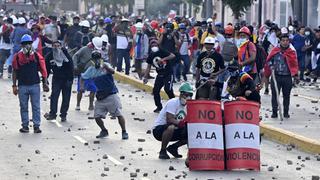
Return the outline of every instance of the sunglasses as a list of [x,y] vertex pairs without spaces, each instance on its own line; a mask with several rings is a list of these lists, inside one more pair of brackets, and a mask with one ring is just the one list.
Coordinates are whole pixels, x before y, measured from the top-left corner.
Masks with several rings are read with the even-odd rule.
[[182,95],[186,97],[192,97],[193,95],[193,93],[183,93]]

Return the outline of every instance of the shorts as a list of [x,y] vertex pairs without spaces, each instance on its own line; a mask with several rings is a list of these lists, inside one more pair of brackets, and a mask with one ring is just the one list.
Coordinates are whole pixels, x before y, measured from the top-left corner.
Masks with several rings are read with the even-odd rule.
[[119,96],[117,94],[113,94],[99,101],[98,100],[95,102],[94,117],[97,118],[105,118],[108,112],[111,116],[113,116],[117,117],[122,116],[122,115],[121,111],[122,107]]
[[[170,141],[186,140],[187,138],[187,126],[183,127],[185,128],[177,128],[175,129],[172,137]],[[162,137],[163,133],[168,127],[170,125],[158,125],[160,126],[156,126],[153,130],[153,136],[154,136],[156,140],[161,141],[162,141]]]
[[[94,92],[94,94],[97,90],[97,89],[96,87],[93,79],[87,79],[89,80],[84,80],[84,90],[87,91]],[[77,91],[78,92],[80,92],[80,78],[82,77],[78,76]]]

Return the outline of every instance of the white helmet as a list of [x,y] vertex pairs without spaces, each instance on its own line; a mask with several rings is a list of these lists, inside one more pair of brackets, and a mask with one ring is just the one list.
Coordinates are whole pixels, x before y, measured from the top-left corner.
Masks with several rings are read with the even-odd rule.
[[289,32],[288,33],[288,28],[286,27],[282,27],[281,30],[281,34],[288,34]]
[[20,24],[26,24],[26,22],[25,18],[21,17],[19,17],[18,20],[18,24],[22,25]]
[[108,44],[108,36],[105,34],[104,33],[101,37],[101,38],[103,42],[107,42]]
[[293,31],[294,29],[295,28],[291,25],[288,27],[289,31]]
[[205,44],[213,44],[211,45],[216,44],[214,43],[218,40],[216,38],[210,37],[206,37],[204,43]]
[[103,43],[102,38],[98,37],[94,37],[92,40],[93,46],[94,44],[95,49],[100,50],[101,50]]
[[85,27],[90,28],[90,24],[89,21],[85,20],[79,23],[81,24],[78,25]]
[[138,30],[142,30],[143,26],[144,25],[140,22],[139,22],[135,24],[136,29]]
[[14,25],[19,23],[17,18],[15,17],[17,16],[11,15],[13,16],[9,16],[12,18],[13,22]]
[[212,18],[208,18],[206,21],[208,24],[213,22],[213,19]]
[[126,18],[122,18],[121,21],[122,22],[129,22],[130,20]]

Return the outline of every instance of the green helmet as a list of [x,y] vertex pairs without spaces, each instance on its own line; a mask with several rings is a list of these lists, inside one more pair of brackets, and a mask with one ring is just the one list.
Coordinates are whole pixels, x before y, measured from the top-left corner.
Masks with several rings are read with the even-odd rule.
[[180,87],[179,90],[180,94],[182,92],[190,93],[193,93],[193,89],[190,83],[186,82],[187,83],[183,83]]

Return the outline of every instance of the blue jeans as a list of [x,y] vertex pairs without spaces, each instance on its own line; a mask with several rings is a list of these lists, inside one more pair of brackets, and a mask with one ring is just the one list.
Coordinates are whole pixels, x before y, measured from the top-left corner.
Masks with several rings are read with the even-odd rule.
[[117,71],[120,72],[122,71],[122,67],[123,59],[125,59],[125,74],[128,75],[129,75],[130,69],[130,57],[129,50],[125,49],[118,49],[116,50],[117,60]]
[[[188,72],[189,72],[190,66],[190,62],[189,55],[180,55],[180,59],[182,60],[184,65],[183,66],[183,70],[182,74],[184,78],[185,78]],[[179,60],[179,64],[177,64],[176,75],[177,79],[180,79],[181,74],[181,70],[182,66],[181,62]]]
[[20,113],[23,127],[28,127],[29,123],[29,118],[28,109],[29,97],[31,101],[32,111],[32,118],[34,125],[34,127],[39,127],[41,119],[40,118],[40,86],[39,84],[35,84],[33,85],[24,86],[26,85],[20,85],[18,89],[19,89],[19,95],[20,109]]
[[303,79],[304,78],[305,64],[305,54],[303,54],[297,57],[298,58],[298,62],[300,73],[300,79]]

